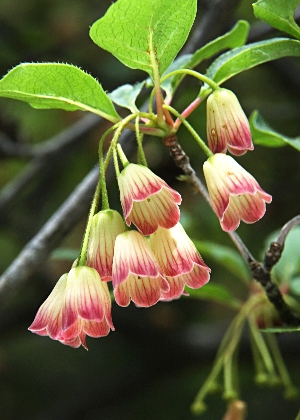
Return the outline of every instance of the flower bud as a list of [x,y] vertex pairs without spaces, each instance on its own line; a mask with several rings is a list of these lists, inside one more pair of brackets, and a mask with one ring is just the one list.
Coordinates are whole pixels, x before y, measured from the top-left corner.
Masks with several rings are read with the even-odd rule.
[[238,100],[234,93],[226,89],[221,88],[214,90],[207,100],[207,137],[209,147],[213,153],[225,153],[228,147],[229,152],[234,155],[241,155],[254,148],[252,142],[250,128],[248,120],[240,105]]

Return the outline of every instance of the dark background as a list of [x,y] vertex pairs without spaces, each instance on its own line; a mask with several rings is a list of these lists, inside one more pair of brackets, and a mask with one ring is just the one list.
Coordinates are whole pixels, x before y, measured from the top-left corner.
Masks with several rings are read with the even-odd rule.
[[[190,406],[198,390],[208,374],[219,343],[233,313],[221,305],[185,298],[169,303],[160,303],[146,310],[133,307],[123,308],[113,305],[113,317],[116,331],[101,339],[87,338],[89,351],[71,349],[49,339],[34,335],[27,331],[39,306],[49,294],[60,275],[69,270],[70,262],[49,257],[27,281],[16,285],[1,295],[0,322],[0,418],[7,419],[141,419],[191,419]],[[96,123],[64,148],[42,162],[40,168],[17,193],[5,201],[3,193],[18,178],[24,177],[33,161],[30,153],[39,145],[74,124],[85,116],[80,112],[69,113],[57,110],[35,110],[24,103],[0,98],[0,185],[3,189],[0,196],[0,272],[4,271],[27,243],[39,230],[96,163],[99,137],[108,126]],[[101,50],[89,39],[88,32],[92,23],[103,15],[112,2],[104,0],[39,0],[0,0],[0,76],[21,62],[68,62],[80,67],[100,80],[105,90],[110,91],[123,84],[144,80],[145,74],[125,67],[109,54]],[[253,174],[264,189],[274,197],[265,217],[253,226],[243,225],[237,231],[257,259],[264,249],[265,238],[299,212],[299,154],[292,147],[268,149],[257,146],[254,151],[239,159],[243,166]],[[272,127],[292,137],[299,134],[299,60],[287,58],[266,64],[239,75],[225,84],[237,94],[247,115],[257,108]],[[183,195],[182,222],[187,230],[195,239],[206,239],[231,246],[229,238],[221,231],[217,220],[199,194],[195,194],[188,185],[175,180],[180,173],[158,139],[149,139],[146,149],[149,166]],[[291,402],[284,400],[281,389],[265,389],[256,386],[248,341],[246,333],[240,348],[241,398],[248,403],[248,420],[294,419],[299,408],[299,401]],[[199,1],[197,20],[193,28],[199,30],[198,47],[230,29],[240,17],[253,23],[250,39],[254,41],[278,34],[255,20],[250,1],[208,1]],[[300,342],[298,335],[280,337],[281,347],[294,382],[300,386],[299,350]],[[180,130],[179,140],[201,178],[204,157],[186,131]],[[205,258],[213,270],[212,282],[223,282],[241,297],[245,292],[234,277],[213,261]],[[188,78],[184,88],[178,91],[174,105],[179,110],[183,110],[198,92],[198,83]],[[208,398],[208,410],[200,419],[222,419],[227,406],[219,394]],[[85,223],[86,214],[59,245],[78,250]],[[205,106],[188,119],[205,139]],[[111,206],[120,209],[116,186],[113,181],[109,188]],[[206,62],[201,70],[205,72]]]

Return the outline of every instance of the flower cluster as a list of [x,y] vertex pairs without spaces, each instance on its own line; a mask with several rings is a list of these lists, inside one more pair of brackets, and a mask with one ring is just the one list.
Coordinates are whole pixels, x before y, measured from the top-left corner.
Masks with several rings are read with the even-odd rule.
[[85,338],[88,334],[93,337],[105,336],[114,328],[111,317],[111,300],[107,282],[112,281],[115,300],[119,306],[128,306],[131,300],[139,307],[149,307],[161,300],[170,300],[180,297],[184,292],[184,286],[199,288],[209,281],[210,271],[179,222],[181,197],[178,193],[146,167],[141,165],[129,163],[118,176],[121,202],[126,223],[129,227],[133,223],[138,230],[125,230],[124,220],[117,211],[109,209],[101,211],[93,216],[88,244],[86,266],[73,267],[70,272],[62,276],[49,296],[39,310],[29,330],[40,335],[46,335],[65,344],[73,347],[86,346]]
[[[139,307],[149,307],[160,301],[166,301],[178,298],[185,293],[185,285],[194,289],[202,287],[209,281],[210,270],[179,222],[181,195],[144,165],[129,163],[126,158],[123,171],[117,175],[124,218],[115,210],[105,209],[91,216],[87,237],[89,241],[84,253],[68,274],[64,274],[59,280],[51,293],[39,310],[29,330],[40,335],[48,335],[52,338],[72,347],[86,346],[86,335],[97,337],[105,336],[114,328],[111,316],[111,298],[107,282],[112,282],[114,297],[117,304],[126,307],[132,302]],[[262,189],[253,177],[226,153],[227,149],[233,154],[240,155],[253,148],[248,121],[235,95],[228,90],[218,88],[209,97],[207,103],[207,123],[208,145],[212,152],[203,167],[213,209],[219,218],[223,231],[234,231],[242,220],[247,223],[254,223],[265,214],[265,203],[271,203],[271,196]],[[132,223],[137,230],[129,229]]]

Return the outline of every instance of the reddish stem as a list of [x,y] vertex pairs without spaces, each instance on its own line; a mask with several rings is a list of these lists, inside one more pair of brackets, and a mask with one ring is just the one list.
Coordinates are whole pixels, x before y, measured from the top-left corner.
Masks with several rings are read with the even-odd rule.
[[[181,113],[182,117],[186,119],[199,105],[202,102],[203,98],[198,97]],[[177,131],[181,124],[181,120],[177,118],[174,124],[174,128]]]

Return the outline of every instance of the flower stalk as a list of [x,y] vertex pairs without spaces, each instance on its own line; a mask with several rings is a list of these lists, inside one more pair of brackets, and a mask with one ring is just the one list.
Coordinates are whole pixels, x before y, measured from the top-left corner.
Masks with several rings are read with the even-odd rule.
[[214,156],[213,155],[213,154],[209,148],[207,147],[205,143],[198,134],[182,115],[172,107],[168,105],[164,105],[164,108],[177,117],[184,125],[194,138],[203,151],[206,155],[208,157]]

